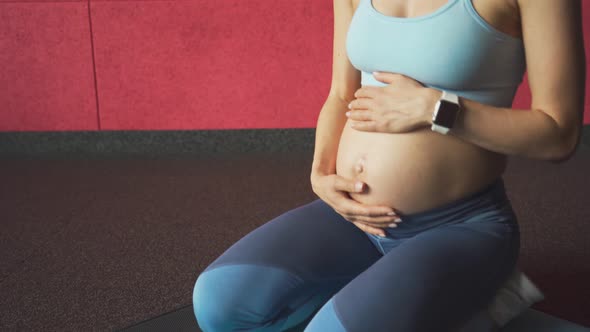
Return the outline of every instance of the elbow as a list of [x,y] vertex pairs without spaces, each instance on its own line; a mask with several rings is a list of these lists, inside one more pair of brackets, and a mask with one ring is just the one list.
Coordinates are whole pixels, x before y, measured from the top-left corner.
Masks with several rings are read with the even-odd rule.
[[556,164],[565,162],[572,158],[575,154],[581,138],[581,126],[576,128],[576,130],[568,130],[565,134],[560,136],[560,139],[556,139],[556,143],[549,153],[546,159],[552,163]]
[[550,157],[547,160],[552,163],[556,164],[565,162],[572,158],[576,151],[576,147],[572,149],[563,149],[559,152],[561,153],[554,154]]

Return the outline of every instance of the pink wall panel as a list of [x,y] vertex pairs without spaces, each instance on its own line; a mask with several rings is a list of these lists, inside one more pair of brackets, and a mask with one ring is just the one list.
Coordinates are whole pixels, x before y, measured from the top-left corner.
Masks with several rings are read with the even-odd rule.
[[[329,89],[331,70],[332,33],[332,0],[274,1],[253,0],[191,1],[90,1],[91,25],[89,20],[87,2],[11,2],[0,0],[0,63],[2,67],[0,84],[0,131],[27,130],[221,129],[258,128],[311,128],[315,126],[318,113]],[[527,108],[530,104],[530,92],[525,80],[515,97],[514,107]],[[584,29],[587,53],[590,53],[590,4],[583,0]],[[584,122],[590,125],[590,98],[586,98]],[[95,63],[97,90],[95,95],[93,56]],[[585,89],[590,95],[590,83]]]
[[49,131],[72,130],[97,130],[97,115],[88,14],[88,6],[86,2],[46,2],[34,3],[0,3],[0,106],[0,131]]
[[102,129],[203,129],[313,127],[320,108],[329,89],[331,71],[332,1],[307,1],[225,0],[221,1],[206,1],[92,2],[91,8],[96,57],[96,66],[101,125]]
[[[317,115],[328,89],[331,70],[332,1],[268,2],[260,0],[241,2],[237,0],[225,0],[221,2],[202,1],[192,2],[93,2],[92,12],[93,18],[102,127],[106,129],[200,129],[314,127]],[[530,106],[530,92],[525,80],[516,97],[514,106],[524,108]],[[586,104],[585,121],[590,124],[590,99]],[[585,24],[586,34],[590,33],[590,24]],[[585,17],[590,9],[585,7]]]

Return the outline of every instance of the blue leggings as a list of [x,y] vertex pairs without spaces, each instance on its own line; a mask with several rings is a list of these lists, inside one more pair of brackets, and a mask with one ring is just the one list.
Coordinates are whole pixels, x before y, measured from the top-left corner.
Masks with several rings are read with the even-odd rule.
[[255,229],[231,246],[202,272],[196,281],[193,292],[194,313],[200,328],[206,332],[239,331],[284,331],[311,318],[305,332],[415,332],[454,331],[487,306],[516,265],[520,247],[520,233],[515,214],[505,192],[504,180],[500,177],[484,188],[452,202],[423,212],[399,215],[402,220],[396,228],[384,228],[387,237],[382,238],[363,231],[337,213],[320,198],[285,212]]

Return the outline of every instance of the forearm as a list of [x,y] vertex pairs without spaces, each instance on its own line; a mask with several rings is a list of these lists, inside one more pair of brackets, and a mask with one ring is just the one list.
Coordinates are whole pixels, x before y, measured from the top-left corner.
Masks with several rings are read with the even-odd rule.
[[534,159],[548,160],[557,162],[567,159],[574,152],[579,140],[582,125],[581,110],[579,121],[569,126],[557,123],[552,117],[540,110],[523,110],[490,106],[461,97],[460,102],[462,109],[455,124],[449,134],[489,150],[508,155],[516,155]]
[[347,106],[349,101],[344,100],[339,98],[330,96],[326,100],[319,114],[316,127],[314,154],[312,166],[312,174],[316,173],[331,174],[336,173],[336,157],[341,134],[347,119],[344,113],[348,110]]

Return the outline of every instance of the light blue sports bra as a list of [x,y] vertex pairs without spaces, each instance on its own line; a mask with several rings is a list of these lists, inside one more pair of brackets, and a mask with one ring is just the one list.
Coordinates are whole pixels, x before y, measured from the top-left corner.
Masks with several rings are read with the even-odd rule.
[[379,71],[401,73],[418,81],[426,86],[451,92],[463,97],[498,107],[510,107],[517,89],[522,80],[526,68],[524,48],[522,40],[495,29],[478,14],[470,0],[450,0],[435,11],[425,15],[407,18],[388,16],[381,13],[374,8],[371,0],[361,0],[351,20],[346,41],[346,50],[351,64],[362,73],[361,85],[386,85],[373,77],[372,72]]

